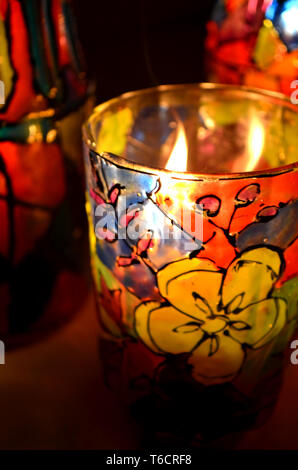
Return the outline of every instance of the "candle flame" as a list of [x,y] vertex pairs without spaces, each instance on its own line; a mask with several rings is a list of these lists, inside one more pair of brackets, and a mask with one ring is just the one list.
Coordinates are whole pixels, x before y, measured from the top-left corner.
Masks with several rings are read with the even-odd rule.
[[183,172],[187,170],[188,149],[186,137],[184,129],[182,124],[178,124],[177,135],[175,143],[169,158],[165,167],[168,170]]
[[256,118],[254,118],[251,123],[248,139],[248,148],[249,160],[247,166],[246,171],[251,171],[255,169],[262,154],[264,146],[265,137],[265,133],[264,128],[261,122]]
[[181,231],[181,237],[183,232],[188,234],[189,240],[193,239],[202,240],[203,237],[202,232],[203,228],[202,221],[202,215],[197,209],[194,196],[193,191],[190,191],[190,184],[186,181],[174,178],[180,172],[187,171],[188,155],[188,148],[186,135],[184,127],[182,123],[178,121],[175,143],[169,157],[165,168],[172,173],[164,173],[160,175],[160,189],[156,196],[156,202],[165,215],[178,227]]

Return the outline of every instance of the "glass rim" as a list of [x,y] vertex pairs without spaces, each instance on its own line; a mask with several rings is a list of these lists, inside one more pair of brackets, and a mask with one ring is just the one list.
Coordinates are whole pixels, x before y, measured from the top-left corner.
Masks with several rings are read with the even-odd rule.
[[192,87],[200,91],[217,91],[222,90],[234,92],[241,92],[247,95],[263,97],[272,102],[298,113],[298,105],[293,104],[287,96],[281,93],[258,88],[239,85],[221,84],[205,82],[201,83],[174,84],[166,85],[160,85],[148,88],[131,91],[119,95],[96,106],[83,125],[83,141],[86,146],[99,157],[113,164],[118,167],[142,173],[159,175],[162,173],[175,179],[196,181],[209,180],[220,180],[275,176],[293,171],[298,169],[298,161],[285,165],[263,170],[236,172],[237,173],[228,172],[214,173],[181,171],[175,171],[141,164],[109,152],[99,152],[95,150],[96,145],[93,137],[88,129],[88,125],[91,119],[100,115],[118,102],[156,91],[158,92],[179,90]]

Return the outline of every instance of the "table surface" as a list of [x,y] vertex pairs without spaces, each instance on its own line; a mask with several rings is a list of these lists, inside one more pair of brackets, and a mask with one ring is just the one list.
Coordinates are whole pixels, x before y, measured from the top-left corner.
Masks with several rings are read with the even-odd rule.
[[[6,364],[0,366],[0,449],[136,449],[139,444],[140,430],[129,415],[128,411],[103,384],[101,378],[98,345],[98,329],[94,305],[94,299],[91,293],[84,306],[71,323],[65,326],[49,338],[40,343],[10,352],[6,354]],[[237,442],[231,437],[219,444],[220,448],[255,449],[298,449],[298,366],[291,365],[289,361],[281,394],[274,413],[270,420],[259,429],[247,432]]]

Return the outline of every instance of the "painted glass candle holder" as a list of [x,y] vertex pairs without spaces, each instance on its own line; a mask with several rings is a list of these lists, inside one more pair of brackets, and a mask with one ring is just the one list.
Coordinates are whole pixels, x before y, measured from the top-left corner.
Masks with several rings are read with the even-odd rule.
[[88,112],[88,89],[79,47],[75,32],[70,2],[62,0],[0,0],[0,77],[3,95],[0,106],[0,337],[7,347],[30,341],[48,332],[71,317],[85,297],[87,291],[82,256],[84,249],[84,232],[87,225],[84,218],[83,161],[81,153],[81,126]]
[[295,91],[298,85],[298,27],[298,0],[218,0],[214,9],[211,19],[207,25],[206,55],[208,76],[209,80],[221,83],[237,84],[262,88],[275,91],[280,91],[289,96],[295,93],[294,100],[298,99]]
[[101,329],[102,356],[106,381],[131,405],[134,415],[146,424],[147,429],[174,436],[186,445],[200,439],[215,438],[233,430],[239,430],[261,420],[277,397],[286,347],[297,326],[298,172],[297,156],[298,140],[298,110],[285,96],[230,86],[194,85],[163,86],[143,91],[129,93],[97,107],[84,127],[85,156],[87,183],[87,209],[90,225],[91,258]]

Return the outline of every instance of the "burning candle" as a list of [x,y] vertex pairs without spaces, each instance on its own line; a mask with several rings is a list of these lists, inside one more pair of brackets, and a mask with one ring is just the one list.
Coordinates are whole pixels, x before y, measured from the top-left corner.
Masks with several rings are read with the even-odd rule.
[[297,108],[280,95],[234,87],[206,85],[165,86],[127,94],[97,107],[84,127],[85,159],[87,183],[87,209],[89,220],[92,267],[100,321],[102,352],[107,376],[126,396],[134,412],[150,429],[174,434],[184,442],[181,430],[190,425],[187,444],[194,441],[196,435],[213,437],[229,431],[242,429],[275,394],[273,376],[282,370],[275,353],[284,349],[296,326],[297,276],[297,179],[298,117]]

